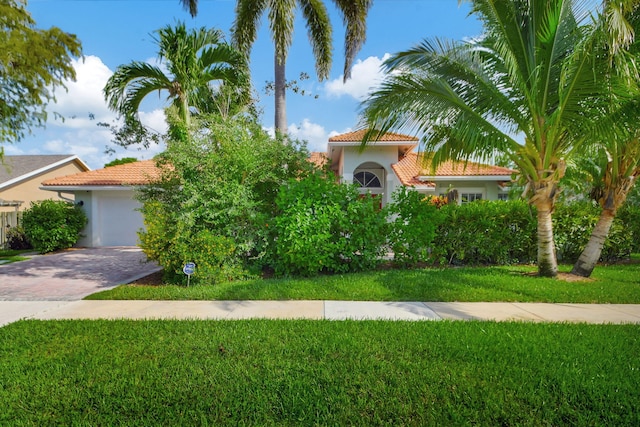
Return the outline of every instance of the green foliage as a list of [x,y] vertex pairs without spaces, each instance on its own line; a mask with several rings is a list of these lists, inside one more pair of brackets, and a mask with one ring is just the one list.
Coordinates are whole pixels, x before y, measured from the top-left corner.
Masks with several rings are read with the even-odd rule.
[[485,264],[507,264],[529,262],[535,259],[536,247],[536,218],[525,201],[478,201],[459,205],[446,205],[441,208],[444,218],[438,228],[433,249],[433,259],[443,264],[464,264],[468,265]]
[[58,87],[64,87],[64,81],[75,78],[75,72],[72,63],[72,58],[81,55],[81,45],[76,36],[66,33],[55,27],[45,30],[35,28],[35,23],[23,5],[27,2],[17,0],[2,0],[0,4],[0,144],[21,139],[31,128],[44,125],[46,121],[46,104],[54,98],[53,91]]
[[267,250],[269,237],[265,230],[265,225],[275,212],[275,198],[281,184],[311,169],[306,150],[298,145],[271,138],[256,123],[241,117],[228,119],[210,118],[199,124],[208,131],[194,135],[191,142],[180,139],[173,142],[161,160],[167,166],[161,183],[143,189],[139,196],[144,205],[143,212],[147,228],[140,236],[143,248],[150,258],[157,260],[171,276],[184,262],[204,255],[195,252],[193,239],[203,239],[219,249],[208,276],[215,277],[240,278],[246,276],[249,264],[260,266]]
[[391,219],[388,238],[390,247],[394,254],[394,261],[404,264],[414,264],[428,261],[434,242],[436,230],[443,218],[443,214],[421,194],[405,187],[401,187],[392,194],[393,203],[387,207]]
[[115,159],[113,161],[109,162],[104,165],[105,168],[108,167],[125,164],[137,162],[138,160],[137,158],[131,157],[123,157],[125,158]]
[[274,221],[276,238],[272,264],[277,274],[288,275],[312,275],[322,272],[335,272],[358,271],[373,267],[378,263],[383,252],[386,224],[384,213],[379,210],[379,198],[361,197],[356,187],[338,183],[332,175],[327,176],[319,172],[299,180],[293,180],[281,189],[276,201],[279,212]]
[[6,236],[6,244],[9,249],[18,250],[31,249],[32,247],[31,243],[29,242],[22,226],[16,226],[8,229]]
[[617,211],[617,216],[624,226],[624,233],[629,235],[631,238],[631,249],[632,253],[640,253],[640,204],[626,204]]
[[22,226],[29,241],[36,250],[41,253],[46,253],[73,246],[79,239],[81,231],[87,223],[87,217],[80,208],[64,201],[44,200],[39,202],[35,202],[22,214]]
[[[554,226],[554,238],[556,246],[558,260],[565,262],[572,263],[577,260],[587,243],[593,229],[599,218],[601,208],[593,202],[585,201],[557,205],[553,218]],[[615,217],[608,236],[603,247],[600,259],[604,261],[613,261],[623,259],[628,259],[631,253],[634,238],[633,231],[633,220],[632,214]]]

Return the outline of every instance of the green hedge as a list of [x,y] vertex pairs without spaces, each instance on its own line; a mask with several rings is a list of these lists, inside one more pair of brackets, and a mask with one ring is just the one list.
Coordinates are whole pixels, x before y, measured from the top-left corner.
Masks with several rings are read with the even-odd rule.
[[81,231],[87,223],[87,217],[79,207],[65,201],[44,200],[39,202],[33,202],[30,208],[23,212],[21,225],[30,244],[40,253],[46,253],[71,247],[79,240]]

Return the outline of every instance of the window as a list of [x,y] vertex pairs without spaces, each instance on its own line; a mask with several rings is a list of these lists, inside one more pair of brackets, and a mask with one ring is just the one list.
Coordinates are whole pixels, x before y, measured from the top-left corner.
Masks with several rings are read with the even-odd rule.
[[482,193],[461,193],[460,195],[461,199],[461,203],[467,203],[479,200],[482,200]]
[[498,196],[498,200],[503,201],[508,201],[509,197],[508,193],[499,193]]
[[378,176],[374,173],[370,171],[359,171],[354,174],[353,182],[363,188],[382,188],[381,182]]

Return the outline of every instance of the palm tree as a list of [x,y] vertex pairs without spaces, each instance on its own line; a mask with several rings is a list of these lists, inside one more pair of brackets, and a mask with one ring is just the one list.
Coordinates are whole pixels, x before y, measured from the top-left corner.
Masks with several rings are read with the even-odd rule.
[[595,60],[592,31],[589,21],[588,1],[560,0],[537,1],[523,0],[474,0],[470,8],[484,23],[485,33],[480,39],[464,42],[426,41],[413,49],[393,55],[383,66],[390,73],[381,86],[363,105],[363,126],[371,129],[363,144],[389,129],[423,134],[424,149],[433,153],[432,162],[434,166],[449,158],[461,160],[477,159],[488,160],[497,153],[504,154],[518,169],[529,201],[537,210],[538,271],[540,276],[557,276],[557,264],[551,219],[558,190],[558,183],[564,174],[567,157],[584,142],[581,125],[589,121],[589,110],[599,108],[609,90],[599,79],[601,72]]
[[[293,27],[296,9],[300,9],[305,19],[316,62],[315,66],[317,75],[320,80],[328,78],[332,60],[332,29],[324,2],[317,0],[238,0],[236,8],[236,17],[233,28],[233,43],[243,52],[248,55],[257,36],[257,32],[261,17],[267,12],[272,37],[275,47],[274,59],[275,113],[275,129],[281,133],[286,133],[286,85],[285,68],[288,51],[291,44],[294,31]],[[349,78],[351,67],[357,53],[364,42],[366,35],[366,17],[373,0],[333,0],[343,17],[346,26],[344,79]]]
[[[572,274],[589,277],[601,255],[603,246],[618,210],[625,202],[640,173],[640,130],[637,126],[640,116],[640,94],[638,86],[639,74],[635,66],[640,54],[640,43],[633,37],[640,28],[640,6],[638,1],[607,3],[601,20],[604,24],[604,35],[605,43],[609,48],[609,55],[603,55],[602,59],[610,65],[610,78],[628,84],[622,95],[612,94],[609,98],[611,104],[602,116],[591,122],[596,124],[589,129],[589,134],[593,139],[591,151],[595,151],[592,162],[595,167],[590,169],[593,186],[591,197],[598,202],[602,210],[599,218],[582,253],[572,269]],[[621,37],[615,28],[627,29],[627,35]],[[612,136],[611,129],[618,130]],[[610,23],[616,19],[618,23]]]
[[[210,97],[215,97],[221,86],[230,85],[238,89],[243,93],[249,93],[248,65],[243,55],[223,41],[222,33],[218,30],[202,28],[188,31],[183,23],[178,23],[175,27],[167,26],[157,31],[156,42],[159,48],[159,57],[165,64],[168,74],[161,67],[144,62],[136,61],[118,67],[105,86],[104,93],[109,107],[122,115],[128,120],[138,121],[138,110],[143,99],[153,92],[167,91],[180,123],[189,128],[191,113],[201,111],[207,98],[203,96],[203,91]],[[238,97],[246,101],[247,97]]]

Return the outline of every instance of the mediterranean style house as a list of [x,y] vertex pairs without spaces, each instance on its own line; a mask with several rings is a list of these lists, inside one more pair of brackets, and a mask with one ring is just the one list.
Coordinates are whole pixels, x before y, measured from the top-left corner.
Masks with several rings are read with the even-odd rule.
[[507,168],[471,162],[444,162],[433,172],[424,164],[422,154],[414,152],[418,144],[418,138],[394,133],[386,133],[375,141],[369,143],[365,150],[359,149],[366,130],[362,130],[334,136],[329,139],[327,153],[312,153],[312,161],[318,164],[328,162],[331,169],[342,182],[357,184],[360,188],[360,192],[364,194],[368,193],[381,195],[383,204],[390,203],[392,192],[400,186],[411,187],[426,195],[442,196],[456,190],[458,204],[480,200],[506,200],[508,193],[508,185],[516,171]]
[[[381,194],[383,204],[390,202],[392,192],[400,186],[409,186],[426,195],[444,195],[455,189],[460,203],[483,199],[496,200],[506,197],[508,184],[514,171],[506,168],[472,163],[465,164],[448,162],[442,165],[432,174],[422,166],[420,155],[413,151],[418,145],[418,139],[404,135],[388,133],[361,152],[359,148],[364,131],[360,131],[330,137],[326,153],[311,153],[310,161],[320,166],[329,165],[341,182],[358,184],[362,194]],[[94,247],[105,246],[128,246],[137,245],[137,231],[144,227],[139,203],[135,198],[135,188],[152,183],[162,174],[153,160],[146,160],[45,180],[40,187],[45,190],[74,195],[77,204],[83,206],[89,220],[78,245]]]

